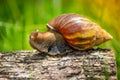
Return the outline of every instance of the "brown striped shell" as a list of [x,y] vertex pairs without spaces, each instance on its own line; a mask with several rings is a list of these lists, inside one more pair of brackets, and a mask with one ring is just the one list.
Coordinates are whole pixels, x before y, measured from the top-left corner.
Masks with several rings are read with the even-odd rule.
[[112,39],[112,36],[103,29],[100,26],[86,18],[81,16],[77,14],[64,14],[62,15],[61,15],[57,17],[50,21],[47,25],[49,29],[53,29],[60,33],[62,35],[63,35],[64,38],[67,43],[74,48],[80,50],[85,50],[93,47],[94,46],[98,45],[102,43],[111,39]]

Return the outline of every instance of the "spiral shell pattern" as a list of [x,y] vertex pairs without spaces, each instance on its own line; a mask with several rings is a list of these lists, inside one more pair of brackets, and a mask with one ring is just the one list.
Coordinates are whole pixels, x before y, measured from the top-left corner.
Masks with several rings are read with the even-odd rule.
[[49,29],[53,29],[60,33],[62,35],[63,35],[64,38],[69,45],[76,49],[81,50],[85,50],[97,45],[98,45],[106,41],[111,39],[113,37],[103,29],[100,26],[86,18],[77,14],[64,14],[62,15],[61,15],[57,17],[50,21],[47,25]]

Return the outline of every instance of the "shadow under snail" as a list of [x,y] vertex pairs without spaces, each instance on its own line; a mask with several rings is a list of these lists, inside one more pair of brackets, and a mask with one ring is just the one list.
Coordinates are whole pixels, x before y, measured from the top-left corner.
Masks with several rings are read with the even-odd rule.
[[95,23],[84,17],[77,14],[63,14],[51,20],[47,25],[48,31],[44,32],[35,31],[30,34],[30,45],[35,49],[36,49],[41,52],[48,53],[50,55],[55,55],[60,54],[65,51],[70,49],[83,50],[87,50],[91,48],[109,40],[112,39],[112,36],[98,25]]

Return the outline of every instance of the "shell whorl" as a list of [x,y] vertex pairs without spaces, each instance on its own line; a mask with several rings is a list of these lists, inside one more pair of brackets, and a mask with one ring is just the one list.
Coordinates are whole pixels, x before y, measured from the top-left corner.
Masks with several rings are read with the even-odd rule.
[[[80,50],[85,50],[97,45],[98,45],[112,38],[109,34],[98,25],[95,23],[86,18],[81,16],[77,14],[65,14],[61,15],[55,18],[48,23],[47,26],[51,29],[57,30],[60,34],[62,34],[67,43],[74,48]],[[107,37],[109,38],[104,38]]]

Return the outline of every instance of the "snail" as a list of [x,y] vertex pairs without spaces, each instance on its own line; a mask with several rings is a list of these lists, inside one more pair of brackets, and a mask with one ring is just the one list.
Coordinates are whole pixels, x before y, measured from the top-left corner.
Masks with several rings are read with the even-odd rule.
[[107,32],[103,29],[97,24],[84,17],[79,15],[80,14],[63,14],[51,20],[47,25],[48,31],[44,32],[35,31],[30,34],[30,45],[35,49],[36,49],[41,52],[48,53],[50,55],[54,55],[61,54],[61,53],[70,49],[84,51],[82,50],[87,50],[93,47],[101,44],[113,38],[112,37],[108,32]]

